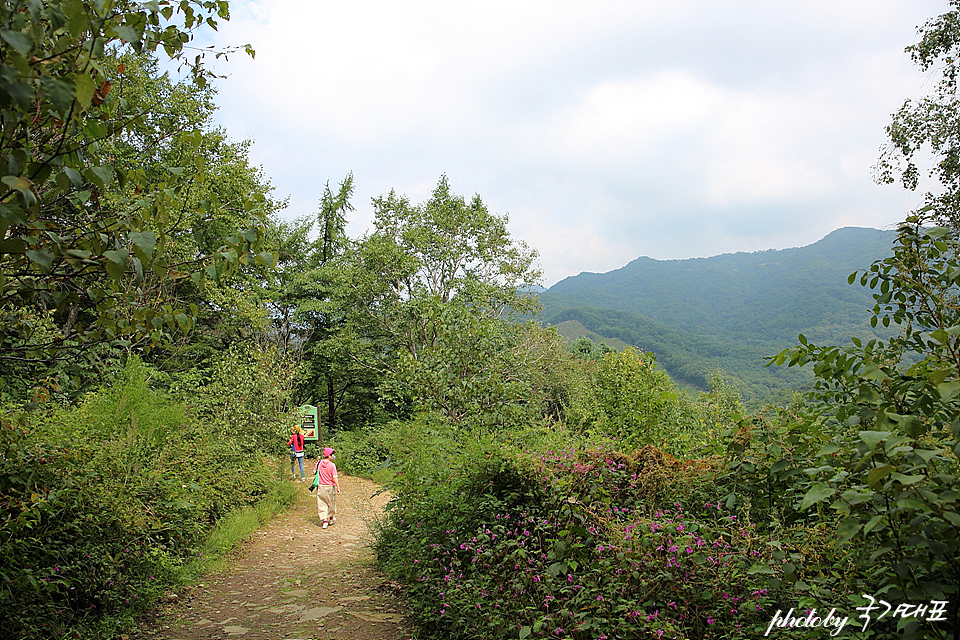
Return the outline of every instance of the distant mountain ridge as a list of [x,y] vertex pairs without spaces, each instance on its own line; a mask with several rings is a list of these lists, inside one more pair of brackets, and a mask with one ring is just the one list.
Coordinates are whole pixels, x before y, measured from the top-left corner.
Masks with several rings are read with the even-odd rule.
[[540,294],[547,324],[577,323],[600,339],[617,339],[655,353],[660,363],[676,380],[705,389],[707,377],[720,367],[737,381],[747,401],[759,402],[810,378],[799,370],[764,368],[764,359],[795,343],[800,333],[817,343],[847,344],[852,336],[867,338],[877,335],[869,325],[869,310],[874,303],[870,290],[846,283],[849,274],[891,254],[894,234],[875,229],[848,227],[836,230],[812,245],[798,248],[718,255],[708,258],[662,261],[642,256],[619,269],[604,274],[586,273],[564,279]]

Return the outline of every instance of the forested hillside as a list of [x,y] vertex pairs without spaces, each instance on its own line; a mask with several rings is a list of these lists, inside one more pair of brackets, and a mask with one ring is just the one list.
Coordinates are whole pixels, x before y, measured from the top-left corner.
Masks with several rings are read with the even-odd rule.
[[601,338],[614,338],[656,354],[657,360],[675,379],[706,390],[710,374],[720,369],[740,386],[745,398],[751,406],[773,399],[781,392],[810,381],[809,373],[765,367],[767,358],[796,342],[799,333],[816,342],[843,344],[855,336],[867,339],[883,334],[870,326],[866,313],[875,303],[868,288],[848,284],[848,275],[891,253],[891,234],[872,229],[844,228],[807,247],[723,255],[698,259],[661,261],[641,257],[620,269],[602,274],[585,273],[563,280],[541,294],[545,321],[553,325],[575,320]]

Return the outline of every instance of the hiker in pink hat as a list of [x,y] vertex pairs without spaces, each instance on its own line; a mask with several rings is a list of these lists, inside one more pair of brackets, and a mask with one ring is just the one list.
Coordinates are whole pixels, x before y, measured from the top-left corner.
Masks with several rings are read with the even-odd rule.
[[336,522],[336,496],[340,494],[337,469],[333,461],[335,457],[334,450],[326,446],[323,450],[323,456],[318,462],[315,468],[317,487],[317,497],[318,515],[324,529]]

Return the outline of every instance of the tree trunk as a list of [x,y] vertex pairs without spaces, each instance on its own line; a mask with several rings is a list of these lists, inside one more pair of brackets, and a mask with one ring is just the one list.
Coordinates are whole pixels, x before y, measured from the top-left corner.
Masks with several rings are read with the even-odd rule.
[[327,379],[327,398],[328,420],[328,426],[327,424],[328,433],[332,433],[336,426],[336,408],[334,382],[330,379]]

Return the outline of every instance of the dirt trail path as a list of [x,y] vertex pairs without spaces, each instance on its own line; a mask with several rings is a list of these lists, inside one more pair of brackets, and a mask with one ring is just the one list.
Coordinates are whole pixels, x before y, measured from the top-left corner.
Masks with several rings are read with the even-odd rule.
[[136,640],[219,640],[233,638],[244,640],[394,640],[410,637],[410,628],[403,620],[404,607],[393,585],[376,571],[367,523],[381,514],[388,497],[382,494],[374,497],[378,487],[367,480],[342,476],[336,523],[324,530],[319,525],[314,494],[307,490],[309,482],[298,485],[298,498],[288,511],[269,522],[238,550],[230,568],[208,577],[185,594],[183,601],[165,605],[156,621],[138,632]]

